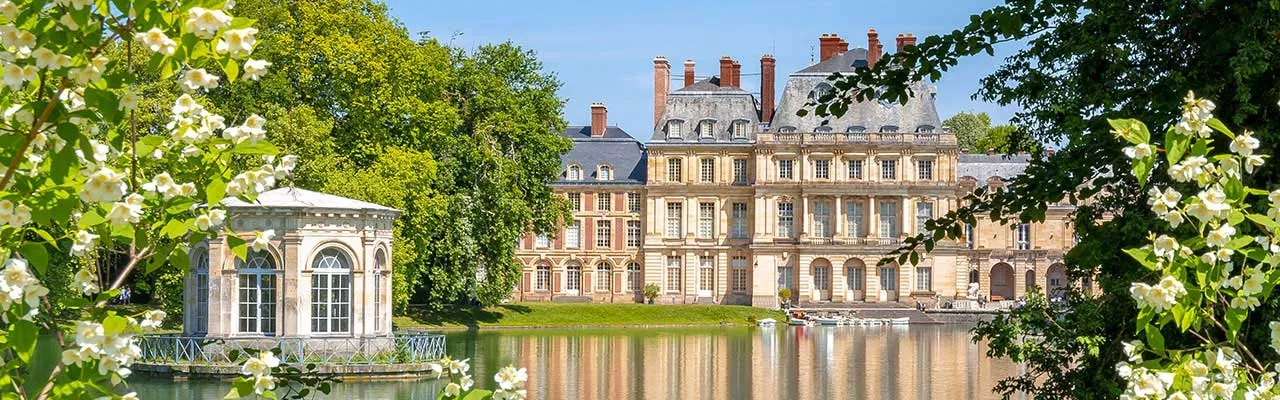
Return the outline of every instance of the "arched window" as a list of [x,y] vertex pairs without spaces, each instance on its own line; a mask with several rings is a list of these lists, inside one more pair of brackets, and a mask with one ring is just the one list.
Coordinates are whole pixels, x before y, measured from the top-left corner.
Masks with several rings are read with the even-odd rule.
[[600,165],[598,168],[597,175],[596,179],[600,181],[609,181],[614,179],[613,171],[611,167],[607,165]]
[[846,130],[847,133],[862,133],[866,132],[866,127],[862,126],[849,126]]
[[935,127],[931,125],[921,125],[917,127],[916,132],[919,133],[934,133],[935,131]]
[[535,277],[535,285],[534,287],[535,291],[550,291],[551,273],[551,266],[545,263],[541,263],[536,266]]
[[669,120],[667,123],[667,138],[679,138],[683,136],[682,126],[684,122],[681,120]]
[[573,181],[577,181],[582,179],[582,169],[578,164],[573,164],[568,166],[566,173],[566,180]]
[[201,334],[207,333],[208,323],[209,297],[209,275],[208,271],[209,261],[208,249],[200,248],[193,251],[194,257],[192,264],[195,279],[194,326],[192,332]]
[[375,254],[373,271],[374,283],[374,303],[375,311],[374,315],[375,325],[375,332],[381,332],[383,327],[382,324],[384,309],[383,303],[384,279],[383,271],[386,269],[387,259],[384,250],[378,249]]
[[710,119],[700,121],[698,129],[700,138],[715,138],[715,121]]
[[831,126],[819,126],[813,130],[817,133],[829,133],[833,130]]
[[605,292],[603,293],[611,292],[611,284],[612,280],[611,267],[607,262],[601,261],[596,265],[595,287],[595,292]]
[[635,262],[631,262],[627,264],[626,271],[627,284],[626,289],[632,292],[637,292],[641,291],[642,281],[643,281],[641,268],[639,264]]
[[895,133],[899,131],[899,127],[894,125],[885,125],[881,127],[880,132],[885,133]]
[[330,247],[320,251],[312,262],[311,289],[311,332],[316,333],[343,333],[350,332],[351,302],[351,262],[344,252],[335,247]]
[[733,122],[732,137],[734,139],[746,139],[748,136],[748,121],[742,120],[738,120]]
[[796,127],[792,126],[784,126],[780,128],[779,127],[779,132],[782,133],[792,133],[796,132]]
[[277,286],[276,267],[273,260],[269,254],[263,251],[256,251],[248,254],[247,260],[237,260],[238,278],[238,289],[239,333],[255,333],[267,336],[272,336],[276,333],[277,299]]
[[828,94],[833,91],[832,86],[824,82],[818,84],[811,92],[810,90],[808,97],[811,102],[817,102],[821,100],[823,96]]

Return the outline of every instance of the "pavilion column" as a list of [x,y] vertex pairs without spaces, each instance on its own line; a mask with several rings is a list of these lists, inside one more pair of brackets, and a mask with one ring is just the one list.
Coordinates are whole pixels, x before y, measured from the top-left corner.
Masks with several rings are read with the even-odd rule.
[[225,337],[230,335],[238,298],[235,291],[234,257],[223,244],[226,236],[215,234],[209,241],[209,265],[208,269],[209,279],[208,304],[208,328],[205,336],[212,337]]
[[[310,320],[311,305],[310,290],[310,272],[302,272],[308,269],[301,247],[302,239],[295,230],[284,235],[281,245],[281,256],[283,265],[278,267],[280,279],[279,292],[280,300],[280,313],[276,315],[279,322],[277,331],[279,336],[300,336],[310,334],[310,324],[305,322]],[[353,279],[352,286],[356,284]]]

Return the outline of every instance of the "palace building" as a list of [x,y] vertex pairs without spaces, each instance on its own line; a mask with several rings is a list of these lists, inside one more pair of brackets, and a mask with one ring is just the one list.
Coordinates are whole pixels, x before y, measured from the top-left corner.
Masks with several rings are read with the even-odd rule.
[[[575,215],[556,236],[528,236],[519,243],[516,255],[524,266],[523,280],[512,299],[524,301],[641,302],[641,287],[651,283],[660,287],[659,303],[705,303],[778,307],[780,288],[791,288],[793,303],[903,302],[939,298],[966,298],[973,281],[981,295],[994,300],[1015,299],[1034,286],[1051,291],[1068,285],[1061,259],[1073,243],[1068,206],[1051,206],[1045,223],[1004,226],[986,221],[965,228],[965,239],[943,243],[914,266],[876,265],[906,237],[921,233],[925,221],[960,207],[964,196],[980,186],[999,186],[1025,169],[1027,158],[960,153],[954,136],[941,126],[933,86],[918,82],[908,103],[855,102],[842,117],[797,116],[805,104],[834,90],[827,77],[875,65],[884,53],[875,29],[868,31],[867,48],[848,49],[848,42],[833,33],[820,37],[820,61],[790,74],[782,91],[775,96],[775,59],[769,54],[760,58],[760,94],[741,88],[741,62],[728,57],[720,58],[718,75],[698,80],[693,60],[684,61],[682,86],[671,90],[670,61],[660,56],[654,59],[654,126],[645,144],[608,122],[604,104],[592,104],[590,126],[571,126],[561,134],[574,142],[574,148],[563,156],[564,174],[552,186],[569,200]],[[913,34],[897,35],[897,52],[917,41]]]

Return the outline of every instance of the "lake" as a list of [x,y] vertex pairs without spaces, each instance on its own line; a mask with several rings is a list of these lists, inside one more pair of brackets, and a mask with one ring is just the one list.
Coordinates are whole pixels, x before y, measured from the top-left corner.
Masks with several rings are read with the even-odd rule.
[[[530,377],[528,388],[531,399],[810,399],[819,398],[862,399],[998,399],[990,390],[1000,378],[1019,373],[1019,366],[1006,360],[986,359],[986,343],[972,343],[967,325],[916,325],[908,326],[789,327],[761,328],[750,327],[540,330],[498,330],[448,333],[448,354],[455,358],[471,358],[473,374],[481,387],[492,387],[493,374],[508,363],[528,368]],[[425,380],[410,382],[352,382],[336,385],[330,399],[434,399],[445,381]],[[139,376],[129,380],[142,399],[221,399],[229,387],[225,382],[209,381],[176,382]]]

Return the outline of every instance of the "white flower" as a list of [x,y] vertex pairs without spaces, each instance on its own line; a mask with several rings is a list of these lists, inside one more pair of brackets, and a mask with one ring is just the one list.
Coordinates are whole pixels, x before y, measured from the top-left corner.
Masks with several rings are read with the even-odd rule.
[[1134,146],[1126,147],[1123,150],[1126,156],[1133,159],[1141,159],[1149,157],[1154,153],[1153,149],[1148,143],[1141,143]]
[[272,63],[264,60],[259,60],[251,59],[244,62],[243,67],[243,77],[246,79],[255,81],[266,75],[267,72]]
[[1184,217],[1182,213],[1178,211],[1171,211],[1165,215],[1165,219],[1169,222],[1171,227],[1176,228],[1181,225],[1184,221]]
[[1213,247],[1222,247],[1226,245],[1236,233],[1235,228],[1229,225],[1224,224],[1218,228],[1210,231],[1206,237],[1206,245]]
[[114,226],[122,226],[134,223],[138,223],[142,214],[143,203],[145,199],[137,193],[133,193],[125,198],[123,202],[115,202],[106,217]]
[[244,28],[242,29],[226,30],[223,35],[216,45],[216,51],[220,53],[228,53],[233,57],[238,57],[247,56],[251,53],[256,42],[255,34],[259,31],[254,28]]
[[461,393],[461,389],[460,385],[456,383],[451,382],[446,385],[443,392],[446,397],[457,397]]
[[1228,198],[1220,186],[1215,185],[1206,190],[1201,192],[1197,196],[1208,210],[1219,214],[1223,217],[1230,212],[1231,207],[1227,202]]
[[211,209],[209,213],[211,224],[215,226],[221,225],[224,221],[226,216],[226,211],[221,209]]
[[1130,362],[1139,363],[1142,359],[1141,354],[1144,348],[1143,342],[1135,340],[1134,341],[1124,342],[1123,347],[1124,354],[1127,356]]
[[474,384],[474,381],[470,375],[464,375],[459,378],[459,383],[463,391],[470,391]]
[[116,172],[108,168],[104,167],[90,175],[80,193],[80,197],[83,201],[93,203],[100,203],[117,201],[123,196],[126,190],[126,184],[123,182],[124,174]]
[[524,384],[528,379],[526,368],[521,368],[517,369],[513,366],[508,366],[503,368],[494,376],[494,380],[497,384],[500,390],[506,391],[510,391],[523,388]]
[[132,111],[136,109],[139,101],[139,97],[136,93],[132,92],[126,92],[120,96],[118,108],[121,111],[127,112]]
[[438,378],[443,375],[444,370],[442,365],[438,363],[428,363],[428,367],[431,371],[435,373],[436,377]]
[[75,332],[75,341],[77,345],[83,349],[89,349],[95,352],[99,351],[105,339],[105,333],[103,325],[94,322],[86,321],[77,321]]
[[135,40],[142,42],[145,47],[152,51],[166,55],[173,55],[176,49],[177,42],[168,37],[163,30],[154,27],[146,32],[141,32],[135,33]]
[[1257,297],[1249,296],[1239,296],[1234,298],[1230,302],[1230,307],[1238,309],[1251,310],[1259,306],[1260,302]]
[[10,1],[4,0],[0,2],[0,16],[3,16],[11,22],[16,20],[19,10],[17,6]]
[[251,245],[255,251],[264,251],[269,247],[270,243],[274,236],[274,230],[268,229],[269,230],[255,232],[255,237]]
[[173,114],[178,114],[178,115],[190,113],[198,111],[203,111],[203,107],[192,97],[188,94],[184,93],[175,100],[175,103],[171,110]]
[[260,395],[267,391],[271,390],[275,388],[276,381],[274,377],[268,376],[257,376],[253,378],[255,393]]
[[75,256],[85,256],[93,247],[96,240],[99,236],[88,231],[83,230],[79,230],[76,234],[74,241],[71,248],[71,254]]
[[78,366],[87,360],[83,356],[81,351],[77,349],[66,349],[62,353],[61,361],[63,365],[68,366],[74,365]]
[[162,324],[167,314],[162,310],[149,310],[144,313],[143,320],[140,324],[140,327],[144,329],[152,329],[159,328]]
[[262,351],[255,357],[248,359],[242,367],[242,374],[256,377],[269,376],[272,369],[280,366],[280,361],[271,351]]
[[184,25],[185,30],[194,34],[204,39],[212,39],[220,29],[230,25],[232,18],[224,12],[220,10],[213,10],[200,7],[192,7],[188,13],[188,18]]
[[40,69],[51,69],[57,64],[58,54],[46,48],[41,47],[32,52],[32,58],[34,58],[36,62],[36,67]]
[[1273,321],[1269,323],[1270,331],[1270,343],[1274,350],[1280,353],[1280,322]]
[[1168,258],[1172,258],[1176,253],[1179,247],[1179,244],[1177,240],[1166,235],[1162,235],[1153,240],[1153,246],[1154,252],[1157,257]]
[[183,83],[189,90],[207,89],[213,89],[218,87],[220,78],[202,68],[187,70],[183,78]]
[[1264,165],[1265,161],[1261,156],[1257,155],[1250,155],[1245,158],[1245,171],[1251,174],[1254,172],[1255,168]]
[[93,273],[86,269],[81,269],[74,275],[73,282],[73,286],[77,288],[83,295],[92,295],[100,291],[99,285],[96,283],[97,279]]
[[1260,144],[1259,140],[1252,136],[1253,132],[1247,130],[1236,136],[1232,141],[1229,146],[1230,151],[1245,156],[1249,156],[1253,154],[1253,151],[1259,148]]
[[167,199],[175,197],[180,194],[180,187],[167,172],[156,175],[150,182],[145,183],[141,186],[143,190],[159,194]]

